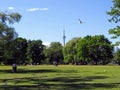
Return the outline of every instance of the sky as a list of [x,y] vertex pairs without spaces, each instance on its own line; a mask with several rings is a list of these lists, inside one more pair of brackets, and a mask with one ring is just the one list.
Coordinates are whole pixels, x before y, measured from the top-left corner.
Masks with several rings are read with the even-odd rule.
[[[114,27],[116,25],[113,23],[108,22],[108,19],[110,19],[110,16],[105,13],[110,10],[112,5],[112,0],[0,0],[1,1],[0,6],[0,12],[4,11],[13,12],[17,12],[22,15],[21,21],[12,25],[15,29],[19,36],[20,37],[26,38],[28,40],[38,40],[38,39],[42,40],[44,44],[48,44],[52,42],[59,42],[63,44],[63,30],[65,30],[66,38],[66,43],[70,40],[75,37],[84,37],[88,35],[105,35],[113,44],[116,40],[111,39],[111,35],[107,34],[109,29]],[[79,19],[84,23],[80,24]]]

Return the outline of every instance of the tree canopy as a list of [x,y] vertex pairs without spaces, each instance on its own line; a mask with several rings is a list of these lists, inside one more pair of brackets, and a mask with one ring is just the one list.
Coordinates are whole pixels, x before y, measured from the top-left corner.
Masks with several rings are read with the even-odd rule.
[[74,64],[78,61],[77,52],[78,46],[77,48],[78,41],[79,43],[81,39],[79,38],[74,38],[68,42],[63,49],[64,61],[66,63],[73,63]]
[[1,12],[0,15],[0,38],[4,40],[9,41],[15,39],[17,36],[17,34],[12,26],[9,25],[16,23],[14,22],[19,22],[22,16],[18,13],[13,13]]
[[41,63],[43,59],[43,48],[42,41],[40,40],[31,40],[33,41],[29,40],[28,43],[27,53],[30,58],[29,59],[31,58],[32,60],[32,64],[38,65],[36,64],[41,64]]
[[96,35],[94,36],[87,36],[83,38],[75,38],[68,42],[64,48],[63,50],[64,56],[64,60],[66,63],[79,64],[77,63],[82,64],[86,64],[90,63],[95,64],[107,64],[112,57],[113,48],[110,41],[102,35]]
[[[113,6],[112,6],[110,11],[106,13],[111,16],[111,19],[109,19],[109,22],[119,23],[120,22],[120,1],[118,0],[112,0],[113,4]],[[120,35],[120,28],[119,24],[117,26],[109,30],[109,34],[113,34],[113,37],[111,38],[118,38]]]
[[0,54],[0,58],[2,62],[4,60],[5,61],[9,58],[10,60],[10,56],[12,58],[11,54],[12,55],[10,52],[11,52],[10,47],[10,45],[11,41],[15,40],[18,36],[18,35],[15,30],[14,27],[13,27],[10,25],[16,23],[14,22],[19,22],[22,16],[18,13],[12,13],[4,12],[0,12],[0,50],[1,48],[0,52],[1,50]]
[[63,63],[63,57],[62,48],[62,44],[59,42],[51,42],[50,46],[44,50],[44,55],[45,53],[46,59],[47,59],[49,63],[53,64],[55,61],[56,64],[60,63],[58,64]]

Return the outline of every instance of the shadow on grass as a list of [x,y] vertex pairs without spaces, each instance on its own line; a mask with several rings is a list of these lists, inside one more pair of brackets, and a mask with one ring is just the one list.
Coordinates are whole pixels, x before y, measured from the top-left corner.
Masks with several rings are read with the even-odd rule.
[[[77,73],[79,71],[75,70],[68,70],[67,71],[65,70],[66,71],[62,70],[48,69],[33,69],[35,70],[22,69],[19,68],[19,70],[18,68],[16,73],[22,74],[26,73],[24,74],[29,73],[55,73],[53,72],[60,73]],[[13,69],[8,69],[10,70],[0,70],[0,73],[5,73],[5,74],[9,73],[13,73],[12,70]]]
[[[100,90],[105,89],[109,89],[119,87],[120,83],[97,83],[93,81],[97,79],[102,79],[104,82],[104,79],[106,79],[110,77],[102,76],[90,76],[88,77],[83,77],[85,78],[79,77],[63,77],[49,78],[43,77],[45,78],[41,77],[43,78],[34,77],[24,78],[8,79],[1,79],[0,82],[4,83],[9,82],[13,82],[14,84],[15,85],[11,85],[5,84],[7,85],[2,85],[0,88],[0,90],[93,90],[97,88],[102,89]],[[20,85],[23,83],[31,83],[34,85]]]
[[87,83],[75,84],[42,84],[41,82],[41,85],[33,85],[29,86],[31,85],[26,86],[28,85],[24,86],[20,86],[22,85],[16,86],[10,86],[4,87],[0,87],[1,90],[97,90],[95,88],[99,89],[98,88],[100,89],[98,90],[104,90],[102,89],[107,90],[111,90],[111,88],[113,88],[117,86],[117,83],[114,83],[110,84],[112,83],[104,84],[100,84],[102,83],[96,84],[92,84],[88,83],[87,85]]
[[[57,72],[57,70],[51,70],[45,69],[33,70],[20,69],[17,69],[17,72],[15,72],[20,74],[21,72],[21,74],[28,73],[46,73]],[[8,69],[10,70],[0,70],[0,73],[7,73],[5,74],[9,73],[13,73],[12,70],[13,69]]]

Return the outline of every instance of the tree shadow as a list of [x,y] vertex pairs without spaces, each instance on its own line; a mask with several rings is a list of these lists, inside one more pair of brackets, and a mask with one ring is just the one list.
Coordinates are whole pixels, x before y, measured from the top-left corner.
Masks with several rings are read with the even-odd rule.
[[[113,88],[120,87],[120,83],[97,83],[93,81],[97,79],[102,79],[104,82],[104,79],[110,78],[106,76],[90,76],[88,77],[62,77],[49,78],[45,78],[41,77],[43,78],[34,77],[24,78],[8,79],[1,79],[0,82],[4,82],[2,83],[9,82],[14,82],[14,86],[12,85],[5,85],[7,86],[3,85],[0,88],[0,89],[5,90],[93,90],[97,88],[102,89],[100,90],[105,89],[109,89]],[[28,83],[31,82],[34,84],[32,85],[20,85],[20,83]]]
[[[45,69],[33,70],[21,69],[17,69],[17,72],[15,72],[20,74],[21,72],[21,74],[28,73],[50,73],[53,72],[51,73],[56,72],[58,71],[56,70]],[[13,73],[12,70],[13,69],[8,69],[10,70],[0,70],[0,73],[7,73],[5,74],[9,73]]]
[[[18,68],[16,73],[22,74],[26,73],[24,74],[31,73],[55,73],[53,72],[60,73],[72,73],[70,72],[74,73],[77,73],[79,71],[75,70],[68,70],[66,71],[62,70],[48,69],[38,69],[30,70],[26,69],[20,68],[19,69]],[[13,73],[12,70],[13,69],[1,70],[0,68],[0,73],[7,73],[5,74],[9,73]]]

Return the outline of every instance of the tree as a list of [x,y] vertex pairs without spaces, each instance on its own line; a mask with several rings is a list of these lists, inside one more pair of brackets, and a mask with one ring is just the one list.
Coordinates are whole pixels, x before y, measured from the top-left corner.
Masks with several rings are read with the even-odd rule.
[[[113,6],[112,6],[110,11],[106,13],[111,16],[111,19],[109,19],[109,22],[113,22],[116,23],[120,22],[120,1],[118,0],[112,0],[113,4]],[[120,26],[119,25],[117,26],[116,27],[109,30],[109,34],[113,34],[113,37],[111,38],[118,38],[120,35]],[[116,43],[116,44],[120,44],[118,43],[120,42]]]
[[90,62],[89,49],[89,45],[91,45],[91,36],[87,36],[83,38],[78,42],[77,47],[77,56],[79,60],[79,63],[83,65],[84,64],[88,64],[89,60]]
[[52,64],[55,62],[56,65],[58,65],[58,63],[63,63],[63,57],[62,48],[62,44],[58,42],[52,42],[49,47],[45,49],[44,53],[46,57],[47,60],[49,60],[49,63]]
[[[84,39],[86,44],[82,44],[84,45],[80,47],[82,47],[87,46],[85,48],[86,50],[81,51],[84,52],[84,55],[82,55],[86,60],[90,60],[92,62],[97,65],[98,64],[107,64],[109,61],[113,56],[112,51],[113,53],[113,48],[110,41],[106,38],[105,39],[104,35],[97,35],[93,36],[88,36],[84,37]],[[87,55],[86,53],[87,50]]]
[[115,61],[116,59],[119,65],[120,65],[120,50],[119,48],[115,54]]
[[17,38],[18,35],[17,34],[14,29],[11,25],[12,24],[16,23],[14,22],[19,22],[22,16],[18,13],[13,13],[1,12],[0,15],[0,45],[1,43],[0,47],[1,51],[0,54],[0,58],[3,62],[3,60],[7,60],[8,57],[10,57],[9,48],[10,42],[16,38]]
[[77,49],[77,45],[79,41],[80,43],[81,38],[74,38],[67,43],[66,44],[63,48],[64,62],[66,63],[70,63],[75,64],[76,62],[76,65],[78,61],[79,63],[79,60],[77,54],[78,54]]
[[112,58],[112,54],[113,48],[111,45],[111,42],[106,38],[102,35],[97,35],[92,37],[92,42],[96,42],[91,44],[93,45],[90,46],[90,54],[91,60],[92,58],[95,64],[101,63],[102,64],[106,64],[110,61],[108,60]]
[[44,45],[43,47],[42,42],[41,40],[34,40],[30,41],[29,39],[28,44],[28,48],[27,53],[28,57],[32,59],[32,64],[38,65],[36,64],[41,64],[42,61],[44,57],[43,53],[43,49]]
[[1,12],[0,15],[0,38],[4,40],[5,41],[9,41],[14,39],[15,38],[16,38],[17,33],[15,31],[13,27],[9,25],[16,23],[14,22],[19,22],[22,16],[18,13],[9,13]]
[[23,38],[20,37],[16,39],[11,43],[11,50],[12,56],[16,63],[17,62],[19,64],[24,64],[29,62],[25,61],[27,60],[26,56],[27,50],[27,40]]
[[96,35],[94,36],[87,36],[83,38],[75,38],[69,41],[63,49],[64,58],[64,62],[68,63],[77,64],[86,64],[90,63],[98,65],[96,64],[107,64],[112,57],[113,57],[112,54],[113,48],[110,41],[102,35]]

